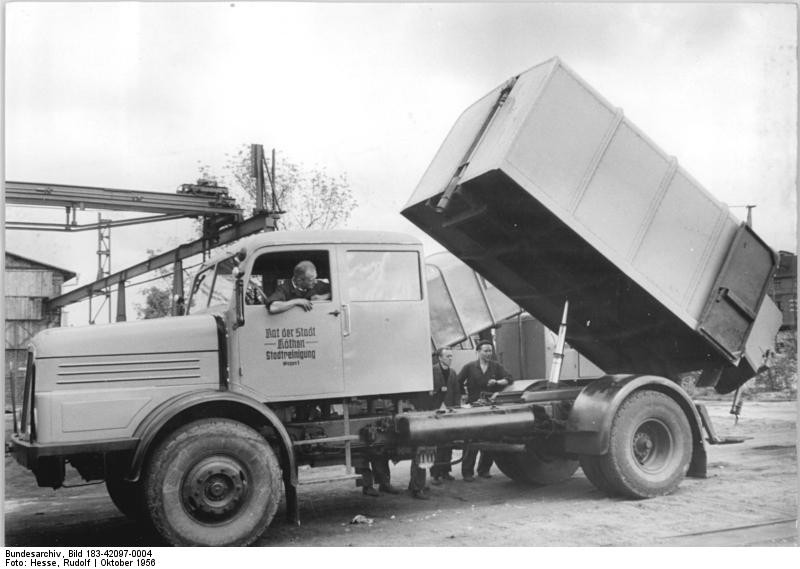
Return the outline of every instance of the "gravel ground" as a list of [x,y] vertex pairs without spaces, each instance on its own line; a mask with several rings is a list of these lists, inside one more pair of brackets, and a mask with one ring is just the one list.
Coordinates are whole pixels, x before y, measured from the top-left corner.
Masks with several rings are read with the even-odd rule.
[[[286,525],[282,506],[268,532],[254,545],[262,547],[319,546],[527,546],[797,546],[798,538],[797,402],[778,402],[747,402],[737,426],[728,412],[730,402],[708,402],[709,410],[719,434],[748,437],[744,444],[709,446],[708,479],[686,479],[674,494],[641,502],[608,497],[591,485],[580,470],[568,482],[534,489],[513,483],[494,467],[492,478],[467,485],[461,479],[432,487],[430,501],[413,500],[409,494],[371,498],[362,495],[352,481],[307,485],[300,488],[302,525]],[[102,484],[55,490],[37,487],[32,476],[7,456],[5,472],[5,528],[6,546],[67,546],[158,545],[157,538],[116,512]],[[400,488],[407,487],[409,462],[392,465],[393,482]],[[341,472],[341,467],[301,472],[301,479],[324,471]],[[368,519],[368,523],[350,524],[358,514]]]

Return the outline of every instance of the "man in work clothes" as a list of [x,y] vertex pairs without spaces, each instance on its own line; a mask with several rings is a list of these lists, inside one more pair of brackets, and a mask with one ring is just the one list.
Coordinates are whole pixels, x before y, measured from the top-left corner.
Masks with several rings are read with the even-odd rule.
[[[434,409],[438,409],[443,404],[447,407],[455,407],[460,406],[461,398],[461,391],[457,376],[451,366],[453,357],[452,349],[447,348],[439,348],[436,353],[438,361],[433,367],[434,389],[431,393]],[[452,448],[448,446],[439,446],[436,452],[436,463],[430,470],[433,485],[439,485],[442,479],[450,481],[455,480],[451,474]]]
[[[438,362],[433,366],[433,389],[427,393],[422,393],[412,401],[416,410],[435,410],[440,408],[443,403],[449,407],[460,405],[460,391],[456,374],[450,367],[453,356],[452,351],[448,347],[438,348],[436,354]],[[455,479],[449,474],[452,449],[448,447],[437,447],[435,460],[436,464],[431,468],[432,483],[436,485],[441,484],[441,478],[448,480]],[[412,460],[411,466],[409,488],[414,498],[423,499],[429,498],[426,492],[426,472]]]
[[287,311],[296,306],[300,307],[307,312],[313,309],[312,300],[331,300],[331,289],[329,284],[322,281],[317,280],[317,271],[315,265],[309,261],[302,261],[295,266],[292,277],[289,281],[281,283],[267,299],[267,309],[270,314],[278,314]]
[[[358,459],[355,460],[355,472],[362,476],[361,484],[363,494],[368,496],[375,497],[381,496],[378,490],[383,493],[392,494],[398,494],[402,492],[391,485],[391,476],[388,457],[382,456],[374,456],[362,461]],[[379,486],[377,491],[374,486],[376,482]]]
[[[499,391],[513,382],[510,373],[500,364],[492,359],[494,352],[492,343],[484,340],[479,342],[477,348],[478,357],[476,361],[470,362],[463,367],[458,376],[459,385],[467,391],[467,402],[471,404],[480,398],[481,392],[490,391]],[[473,473],[478,450],[469,450],[464,452],[462,463],[462,477],[467,482],[474,482]],[[483,478],[491,478],[489,471],[493,463],[492,457],[482,450],[477,470],[479,476]]]
[[[315,266],[311,261],[305,260],[298,263],[293,270],[293,275],[290,280],[282,282],[266,300],[265,304],[269,314],[279,314],[287,311],[296,306],[301,308],[305,311],[310,311],[313,307],[312,301],[331,299],[331,286],[326,282],[317,280],[317,271]],[[296,410],[296,419],[300,421],[313,420],[314,408],[306,405],[297,405]],[[330,413],[330,405],[323,403],[320,407],[322,417],[328,417]]]

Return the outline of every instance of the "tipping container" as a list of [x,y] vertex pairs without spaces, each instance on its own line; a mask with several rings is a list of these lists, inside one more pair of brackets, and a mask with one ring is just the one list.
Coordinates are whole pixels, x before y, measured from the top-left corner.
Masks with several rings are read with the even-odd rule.
[[757,373],[773,343],[781,315],[766,293],[779,258],[747,225],[738,221],[727,208],[616,109],[556,57],[510,79],[473,104],[458,118],[402,213],[549,328],[557,330],[564,301],[570,299],[567,342],[609,373],[654,373],[675,379],[683,372],[702,369],[701,383],[727,393]]

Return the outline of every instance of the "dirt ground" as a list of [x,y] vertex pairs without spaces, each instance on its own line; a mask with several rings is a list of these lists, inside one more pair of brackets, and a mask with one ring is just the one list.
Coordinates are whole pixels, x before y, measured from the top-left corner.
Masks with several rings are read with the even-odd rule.
[[[254,545],[263,547],[278,546],[527,546],[798,546],[797,402],[747,402],[737,426],[729,412],[730,402],[707,403],[719,435],[749,437],[741,444],[708,447],[708,479],[686,479],[675,494],[639,502],[606,496],[589,483],[580,470],[567,482],[545,487],[524,487],[512,482],[494,467],[492,478],[468,484],[459,479],[432,488],[430,501],[413,500],[408,494],[375,498],[363,496],[352,481],[306,485],[300,488],[302,524],[298,527],[286,524],[282,506],[268,532]],[[32,476],[6,455],[5,478],[5,544],[9,546],[121,546],[159,545],[158,539],[126,519],[114,508],[102,484],[54,490],[38,488]],[[393,483],[404,489],[409,480],[408,461],[392,466]],[[319,476],[322,469],[301,472],[301,481],[309,476]],[[369,523],[349,523],[360,513]]]

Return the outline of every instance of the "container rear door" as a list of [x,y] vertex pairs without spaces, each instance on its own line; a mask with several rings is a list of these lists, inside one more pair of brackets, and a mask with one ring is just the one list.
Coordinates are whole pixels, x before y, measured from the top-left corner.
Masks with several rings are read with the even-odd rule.
[[746,341],[777,265],[777,258],[771,249],[753,233],[752,229],[742,224],[733,241],[700,320],[698,329],[705,335],[735,364],[741,356]]

